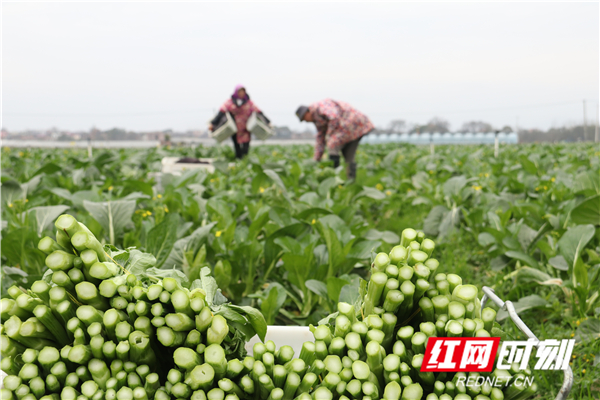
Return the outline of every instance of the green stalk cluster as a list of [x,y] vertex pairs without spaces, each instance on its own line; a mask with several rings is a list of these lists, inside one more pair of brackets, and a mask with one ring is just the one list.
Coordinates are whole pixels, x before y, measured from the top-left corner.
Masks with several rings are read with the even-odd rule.
[[[480,310],[477,287],[463,283],[458,275],[436,273],[439,263],[431,257],[435,244],[421,233],[411,229],[402,232],[401,243],[388,254],[379,253],[374,260],[365,296],[360,307],[338,302],[338,312],[324,324],[311,328],[315,342],[305,342],[296,358],[291,346],[277,347],[272,341],[254,344],[252,356],[247,356],[244,349],[233,346],[234,325],[208,305],[203,290],[182,288],[174,278],[162,278],[149,285],[123,269],[112,260],[91,232],[68,214],[56,220],[57,239],[43,238],[38,248],[47,254],[46,264],[52,272],[49,279],[35,282],[27,293],[14,286],[7,290],[10,298],[2,299],[0,339],[3,371],[7,373],[0,395],[2,399],[143,400],[147,399],[270,400],[318,399],[455,400],[524,400],[535,394],[536,387],[508,385],[501,390],[486,383],[467,386],[463,382],[479,380],[478,374],[420,372],[429,337],[491,337],[496,314],[491,308]],[[511,382],[532,371],[520,371],[515,367],[508,371],[495,370],[488,375]]]

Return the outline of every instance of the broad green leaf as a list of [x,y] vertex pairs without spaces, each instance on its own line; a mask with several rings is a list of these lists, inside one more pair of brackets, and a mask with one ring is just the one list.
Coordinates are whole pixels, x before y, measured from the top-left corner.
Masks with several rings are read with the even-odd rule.
[[314,218],[318,218],[318,215],[322,215],[320,214],[326,215],[331,214],[331,211],[323,208],[316,207],[312,207],[305,210],[304,210],[297,215],[296,216],[297,219],[306,220],[306,219],[310,219],[310,217]]
[[[278,237],[285,236],[289,236],[297,238],[301,238],[305,232],[306,232],[311,228],[304,223],[295,223],[277,230],[269,236],[265,242],[264,248],[265,260],[265,264],[269,266],[279,257],[280,247],[279,245],[274,244],[274,239]],[[302,283],[303,286],[303,280]]]
[[219,228],[224,229],[229,226],[230,226],[233,221],[233,219],[230,208],[228,207],[227,203],[219,199],[213,197],[208,200],[207,207],[213,216],[214,219],[219,221]]
[[507,248],[512,250],[517,251],[521,248],[520,244],[516,237],[508,235],[502,239],[502,244]]
[[131,249],[129,252],[129,257],[126,269],[131,273],[137,275],[156,265],[156,259],[153,255],[148,253],[144,253],[136,249]]
[[518,251],[507,251],[505,254],[506,256],[520,261],[524,264],[534,268],[539,269],[539,263],[532,257],[528,255]]
[[74,206],[80,208],[84,208],[84,201],[102,202],[101,196],[95,191],[89,190],[83,190],[75,192],[71,195],[70,200]]
[[446,215],[450,211],[444,206],[439,205],[432,208],[424,221],[423,230],[426,235],[431,236],[437,237],[440,232],[440,226]]
[[531,228],[527,224],[522,224],[517,235],[517,238],[521,246],[521,248],[525,253],[528,249],[537,236],[537,231]]
[[301,245],[298,241],[291,237],[287,236],[282,236],[284,237],[275,238],[273,242],[280,246],[286,251],[295,254],[302,254],[302,249]]
[[173,245],[171,250],[167,258],[164,262],[164,266],[175,266],[178,268],[182,268],[187,275],[190,272],[185,270],[191,266],[189,264],[185,266],[185,253],[190,250],[195,250],[198,245],[209,235],[216,222],[213,222],[209,224],[201,227],[197,229],[188,236],[177,240]]
[[[156,256],[156,267],[161,268],[167,259],[172,250],[174,245],[177,240],[177,230],[181,220],[178,214],[172,213],[168,213],[161,223],[157,225],[148,232],[146,243],[146,251]],[[166,268],[173,268],[173,265],[165,265]]]
[[200,274],[200,279],[202,283],[202,287],[206,294],[206,300],[209,305],[212,306],[216,294],[218,289],[218,286],[215,279],[211,275],[211,270],[207,267],[202,267]]
[[485,232],[483,232],[478,235],[478,242],[482,247],[486,247],[496,242],[494,236],[489,233]]
[[549,259],[548,262],[551,266],[559,270],[564,271],[568,271],[569,267],[564,257],[560,255],[559,255]]
[[271,209],[267,206],[263,206],[257,213],[254,219],[251,223],[249,227],[248,236],[251,237],[256,237],[261,230],[269,219],[269,211]]
[[41,180],[42,175],[38,175],[33,177],[27,182],[20,185],[23,190],[23,198],[25,198],[35,190],[38,186]]
[[47,174],[49,175],[62,170],[62,167],[54,163],[50,162],[45,164],[41,167],[35,172],[30,176],[36,176],[42,174]]
[[247,319],[238,312],[233,309],[226,304],[225,305],[218,307],[214,307],[219,309],[213,313],[217,314],[215,315],[220,315],[227,319],[227,320],[235,322],[242,324],[246,324],[248,322]]
[[344,302],[350,304],[355,304],[359,299],[360,301],[359,286],[352,284],[347,284],[343,286],[340,292],[338,300],[340,302]]
[[578,224],[592,224],[596,226],[600,225],[600,195],[596,195],[587,199],[571,210],[570,217],[572,221]]
[[214,267],[214,276],[218,286],[225,290],[229,285],[231,281],[231,277],[232,271],[231,264],[226,260],[219,260]]
[[506,267],[510,262],[510,258],[507,257],[503,255],[493,258],[490,262],[490,268],[495,271],[500,271]]
[[540,270],[528,267],[523,267],[518,270],[517,277],[517,285],[524,283],[535,282],[542,285],[562,285],[562,280],[560,279],[554,278],[548,274]]
[[27,228],[20,228],[11,231],[10,234],[4,235],[1,240],[0,245],[1,253],[7,260],[7,266],[17,266],[30,275],[42,275],[45,265],[45,261],[46,255],[40,251],[37,247],[38,238],[35,232]]
[[[548,305],[547,301],[538,295],[535,294],[524,297],[513,303],[514,306],[517,313],[520,313],[527,310],[536,308],[545,307]],[[501,321],[509,317],[509,313],[501,309],[498,311],[496,319],[497,321]]]
[[371,252],[379,248],[382,242],[375,240],[366,240],[360,242],[353,245],[350,251],[347,256],[349,258],[353,258],[362,260],[366,259],[370,256]]
[[328,296],[327,287],[325,283],[317,280],[311,279],[306,281],[305,286],[314,293],[326,299],[328,298]]
[[329,299],[337,303],[341,292],[342,288],[349,283],[347,280],[335,277],[329,277],[326,281],[327,293]]
[[318,194],[322,197],[327,197],[331,189],[335,187],[339,184],[337,177],[331,177],[324,180],[319,184],[318,189]]
[[454,231],[457,226],[459,225],[461,216],[461,210],[456,207],[452,207],[452,209],[447,212],[444,216],[439,226],[439,233],[438,238],[442,239],[447,236]]
[[345,260],[345,255],[341,244],[334,230],[326,226],[319,221],[316,224],[316,225],[322,238],[323,238],[326,244],[328,253],[328,270],[327,275],[328,277],[333,276],[337,274],[337,268],[339,264]]
[[467,182],[467,178],[462,175],[460,176],[452,177],[446,181],[443,185],[443,191],[446,196],[454,197],[459,195],[462,189],[466,186]]
[[[176,188],[184,187],[190,184],[197,183],[201,183],[205,180],[208,175],[207,169],[200,168],[198,169],[193,169],[186,171],[184,171],[182,175],[177,177],[172,181],[172,185]],[[227,173],[227,162],[223,162],[225,163],[225,170],[221,172]],[[212,163],[218,169],[217,165],[218,161]]]
[[267,324],[262,313],[256,309],[252,307],[246,306],[239,307],[239,306],[230,305],[230,307],[236,310],[240,310],[244,312],[246,317],[255,331],[259,338],[264,342],[267,330]]
[[134,192],[125,196],[118,200],[124,201],[127,200],[131,200],[148,199],[152,197],[143,193],[139,192]]
[[68,206],[60,205],[54,206],[44,206],[36,207],[32,208],[27,211],[30,216],[32,215],[35,217],[37,229],[37,235],[41,236],[44,231],[53,230],[54,225],[54,221],[67,210],[70,208]]
[[387,243],[392,244],[398,244],[400,241],[400,237],[396,233],[389,231],[384,231],[382,232],[375,229],[371,229],[364,234],[364,238],[372,242],[379,240],[382,240]]
[[161,279],[161,280],[168,277],[176,280],[184,287],[188,287],[190,282],[185,274],[179,270],[175,269],[160,269],[153,267],[147,269],[139,275],[150,278]]
[[128,250],[113,251],[112,248],[109,254],[110,254],[110,256],[115,263],[125,269],[130,257],[130,251]]
[[102,227],[107,235],[108,234],[110,243],[116,243],[116,238],[121,235],[127,226],[132,223],[131,218],[135,210],[136,205],[136,201],[121,201],[93,202],[85,200],[83,202],[83,206]]
[[0,193],[2,201],[5,205],[9,205],[13,203],[17,200],[21,199],[25,197],[25,193],[20,184],[16,181],[12,180],[2,182]]
[[25,272],[19,268],[4,266],[1,269],[1,277],[0,281],[1,285],[1,291],[4,296],[7,296],[7,289],[14,285],[24,287],[24,288],[29,287],[33,281],[30,279],[34,276],[30,276]]
[[152,198],[153,194],[153,187],[151,183],[132,179],[129,179],[122,182],[121,181],[121,185],[129,191],[135,191],[140,192]]
[[585,247],[596,233],[593,225],[578,225],[578,226],[570,228],[566,231],[558,242],[559,253],[562,254],[566,261],[569,267],[569,273],[570,275],[575,264],[581,255]]
[[266,169],[262,171],[268,176],[268,177],[272,179],[277,186],[284,192],[286,192],[286,188],[278,173],[270,169]]
[[576,331],[575,335],[575,339],[577,343],[581,343],[596,342],[600,340],[600,319],[596,318],[587,318],[581,322]]
[[381,200],[386,198],[386,194],[381,191],[375,188],[371,187],[364,186],[362,191],[358,193],[355,197],[355,199],[357,199],[364,196],[376,200]]
[[429,205],[433,202],[430,199],[425,197],[419,196],[414,199],[411,204],[413,206],[421,205],[422,204]]
[[534,163],[523,154],[523,155],[520,156],[519,160],[521,164],[521,165],[526,172],[530,174],[535,175],[538,173],[538,169]]
[[268,325],[273,325],[280,308],[282,307],[287,297],[285,290],[280,291],[278,287],[274,285],[270,285],[267,292],[268,293],[266,299],[263,300],[261,304],[261,310],[265,318]]
[[575,178],[573,189],[573,193],[579,193],[596,194],[600,194],[600,183],[598,179],[597,172],[591,171],[586,171],[578,174]]
[[49,191],[54,194],[62,198],[72,201],[72,194],[66,189],[56,187],[54,188],[50,188]]
[[344,233],[349,231],[346,222],[339,216],[335,214],[329,214],[320,218],[319,221],[325,226],[329,227],[335,231],[339,234]]

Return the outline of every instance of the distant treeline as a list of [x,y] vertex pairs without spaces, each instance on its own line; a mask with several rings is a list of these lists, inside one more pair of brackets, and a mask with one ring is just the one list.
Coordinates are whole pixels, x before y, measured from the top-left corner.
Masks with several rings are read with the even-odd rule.
[[549,129],[548,131],[534,130],[519,130],[519,142],[522,143],[545,142],[567,142],[590,141],[594,141],[595,131],[595,125],[588,125],[584,132],[584,125],[578,125],[578,126],[554,128]]

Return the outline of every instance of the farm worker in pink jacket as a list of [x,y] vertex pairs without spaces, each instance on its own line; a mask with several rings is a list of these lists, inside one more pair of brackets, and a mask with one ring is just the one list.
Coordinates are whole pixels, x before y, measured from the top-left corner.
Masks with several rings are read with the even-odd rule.
[[240,159],[248,154],[251,137],[250,132],[246,129],[247,122],[253,112],[256,112],[261,119],[269,125],[270,122],[258,107],[252,102],[243,85],[237,85],[230,99],[225,101],[215,118],[210,122],[209,129],[212,131],[225,122],[225,113],[229,112],[232,117],[235,121],[237,128],[237,134],[232,136],[236,155],[236,158]]
[[340,153],[345,157],[347,178],[353,181],[356,177],[356,165],[354,161],[356,152],[360,139],[375,128],[367,116],[355,109],[347,103],[330,99],[326,99],[307,106],[300,106],[295,113],[301,121],[313,122],[316,126],[317,132],[314,159],[319,162],[323,154],[326,145],[329,155],[329,159],[333,161],[335,169],[340,165]]

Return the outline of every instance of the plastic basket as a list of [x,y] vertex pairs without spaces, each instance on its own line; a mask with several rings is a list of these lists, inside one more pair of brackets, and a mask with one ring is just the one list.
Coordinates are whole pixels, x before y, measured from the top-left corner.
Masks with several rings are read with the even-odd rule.
[[202,158],[198,160],[203,163],[178,163],[180,157],[164,157],[161,161],[162,166],[161,173],[169,173],[175,175],[180,175],[184,172],[189,170],[198,169],[206,169],[209,173],[213,173],[215,171],[215,167],[211,163],[215,160],[212,158]]
[[274,130],[268,126],[268,125],[258,117],[257,113],[253,112],[247,122],[246,129],[258,139],[261,140],[265,140],[274,135]]
[[229,112],[225,113],[226,119],[225,123],[220,126],[211,133],[211,137],[215,139],[219,143],[220,143],[237,133],[237,127],[234,121]]
[[[481,301],[481,308],[483,309],[488,300],[490,300],[503,310],[506,311],[511,319],[520,330],[529,338],[538,341],[540,341],[519,316],[512,302],[510,301],[504,301],[495,294],[494,290],[485,286],[482,289],[484,295]],[[573,374],[572,370],[569,366],[564,372],[564,377],[562,386],[555,400],[566,400],[572,388],[573,382]]]

